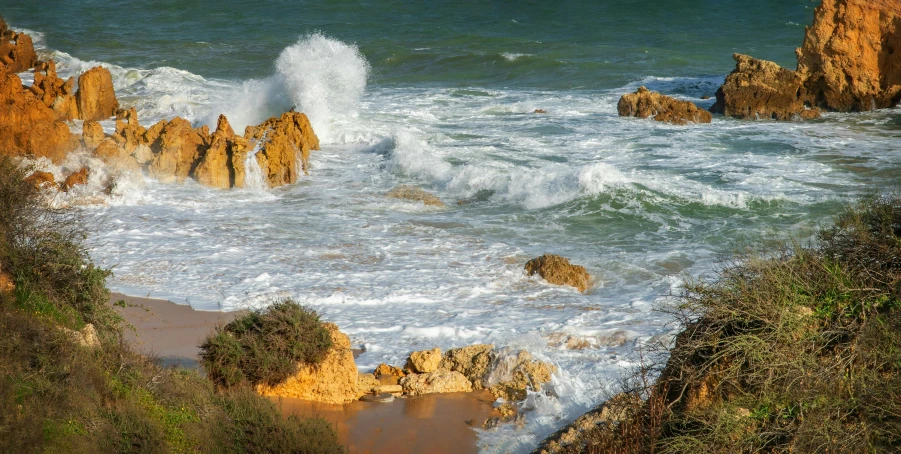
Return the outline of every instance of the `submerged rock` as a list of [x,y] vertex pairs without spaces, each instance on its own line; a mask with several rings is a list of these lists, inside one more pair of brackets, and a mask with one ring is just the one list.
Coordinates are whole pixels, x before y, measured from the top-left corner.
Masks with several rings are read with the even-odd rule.
[[386,195],[387,197],[391,198],[421,202],[426,205],[433,206],[444,207],[445,205],[440,199],[432,194],[414,186],[404,185],[399,185],[390,190]]
[[724,83],[716,93],[716,103],[710,108],[712,112],[743,119],[763,119],[790,120],[794,118],[815,118],[819,116],[819,111],[806,109],[804,102],[798,97],[803,81],[802,76],[796,72],[783,68],[772,62],[753,58],[746,55],[734,54],[733,58],[737,62],[735,70],[727,76]]
[[81,169],[69,175],[62,184],[62,188],[64,191],[68,191],[77,185],[84,185],[88,183],[89,172],[87,168],[81,168]]
[[556,367],[541,361],[534,360],[531,354],[524,350],[516,351],[506,349],[495,353],[489,374],[485,379],[487,387],[495,397],[509,401],[520,401],[526,398],[527,390],[537,391],[541,390],[541,384],[549,382],[552,374],[556,371]]
[[363,393],[359,392],[359,375],[354,361],[349,338],[344,334],[340,332],[337,326],[331,323],[323,324],[329,332],[333,343],[325,358],[321,363],[314,365],[301,363],[296,374],[276,386],[259,385],[256,391],[265,396],[275,396],[296,398],[333,404],[341,404],[356,400]]
[[545,254],[526,263],[525,268],[528,275],[538,274],[548,282],[557,285],[566,285],[574,287],[581,292],[585,292],[591,285],[591,277],[583,266],[571,264],[566,258],[551,254]]
[[49,172],[35,171],[24,180],[31,184],[35,187],[39,189],[46,187],[53,187],[55,184],[55,178],[53,174]]
[[657,121],[683,125],[690,123],[711,123],[711,113],[697,107],[694,103],[675,99],[649,90],[643,86],[634,93],[629,93],[622,96],[617,105],[619,116],[630,116],[640,118],[652,117]]

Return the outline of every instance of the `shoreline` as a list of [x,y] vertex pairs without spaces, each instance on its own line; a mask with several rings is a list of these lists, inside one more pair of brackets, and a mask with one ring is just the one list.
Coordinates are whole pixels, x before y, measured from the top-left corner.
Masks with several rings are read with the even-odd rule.
[[[495,415],[491,392],[483,391],[464,393],[432,394],[407,398],[399,398],[387,403],[376,403],[357,401],[342,405],[333,405],[295,399],[274,397],[270,399],[284,415],[295,415],[302,418],[321,417],[333,425],[340,441],[353,453],[402,453],[411,452],[458,453],[478,453],[478,436],[474,428],[480,428]],[[109,303],[135,330],[125,327],[123,337],[141,353],[159,359],[163,365],[200,369],[197,356],[203,339],[218,325],[227,323],[244,311],[229,312],[201,311],[163,299],[132,296],[110,291]],[[125,301],[126,306],[116,305],[120,301]]]

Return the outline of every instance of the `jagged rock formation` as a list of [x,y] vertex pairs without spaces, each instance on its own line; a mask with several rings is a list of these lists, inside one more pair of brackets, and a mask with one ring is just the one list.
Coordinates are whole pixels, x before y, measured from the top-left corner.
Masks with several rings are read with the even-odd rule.
[[895,0],[823,0],[818,8],[812,25],[807,27],[803,44],[797,51],[799,75],[805,80],[801,98],[810,105],[836,111],[864,111],[895,106],[901,98],[901,3]]
[[333,344],[323,361],[318,364],[312,365],[301,363],[296,374],[285,381],[275,386],[258,385],[257,391],[264,396],[276,396],[296,398],[334,404],[340,404],[350,402],[359,398],[359,375],[354,360],[349,338],[344,334],[340,332],[337,326],[331,323],[325,323],[324,327],[329,331]]
[[710,123],[712,118],[710,113],[697,107],[694,103],[687,101],[681,101],[649,90],[643,86],[634,93],[629,93],[622,96],[617,105],[619,116],[628,116],[642,118],[652,117],[657,121],[683,125],[690,123]]
[[378,387],[367,377],[360,382],[369,384],[364,392],[401,393],[412,396],[433,393],[468,392],[473,390],[488,389],[497,398],[513,401],[522,401],[526,396],[527,390],[540,391],[542,384],[549,382],[556,368],[549,364],[536,360],[526,351],[509,349],[497,350],[492,345],[479,344],[449,350],[443,356],[439,348],[411,353],[404,370],[382,363],[372,375],[380,383]]
[[70,77],[66,82],[57,76],[55,62],[51,61],[39,64],[35,69],[33,85],[28,89],[48,107],[57,113],[57,119],[65,121],[70,121],[78,117],[78,111],[75,99],[75,79]]
[[576,288],[581,292],[585,292],[591,285],[591,277],[585,268],[581,266],[571,264],[566,258],[551,254],[545,254],[537,258],[533,259],[526,263],[525,268],[528,275],[538,274],[548,282],[557,285],[568,285]]
[[0,75],[0,153],[16,156],[46,157],[57,163],[62,161],[67,154],[78,146],[77,137],[71,133],[68,126],[63,122],[58,120],[58,114],[41,100],[36,97],[34,92],[23,87],[21,80],[16,74],[8,72]]
[[896,106],[901,98],[901,5],[894,0],[823,0],[816,10],[813,24],[807,27],[802,47],[797,49],[798,64],[797,71],[785,70],[774,63],[736,54],[737,65],[717,93],[717,101],[709,110],[738,118],[771,118],[781,120],[819,117],[819,109],[831,111],[865,111]]
[[78,90],[76,94],[76,100],[78,112],[78,118],[85,120],[99,120],[106,119],[114,115],[118,109],[119,105],[115,95],[110,72],[105,68],[98,66],[87,71],[78,77]]
[[716,93],[716,103],[710,108],[711,112],[722,114],[736,118],[790,120],[796,117],[807,118],[815,118],[819,116],[819,110],[808,110],[799,95],[804,80],[799,73],[781,67],[775,63],[740,54],[734,54],[733,57],[737,63],[735,70],[727,76],[724,83]]
[[21,33],[17,33],[9,29],[5,21],[0,16],[0,73],[7,72],[15,73],[24,71],[34,66],[37,60],[33,45],[32,39],[27,34]]

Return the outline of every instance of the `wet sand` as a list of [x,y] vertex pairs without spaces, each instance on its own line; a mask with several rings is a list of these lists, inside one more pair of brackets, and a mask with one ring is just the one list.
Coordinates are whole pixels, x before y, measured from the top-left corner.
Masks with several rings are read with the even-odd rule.
[[[493,397],[487,392],[469,393],[438,394],[407,398],[399,398],[389,403],[354,402],[346,405],[331,405],[294,399],[271,398],[285,414],[293,414],[303,417],[320,417],[334,424],[342,443],[346,445],[351,453],[389,453],[396,454],[420,452],[439,453],[478,453],[475,429],[481,427],[486,420],[494,416],[492,406]],[[129,296],[113,292],[109,302],[136,330],[125,329],[125,338],[143,353],[160,358],[164,364],[198,368],[199,344],[219,324],[227,323],[240,313],[199,311],[164,300]],[[120,300],[126,302],[126,307],[114,304]]]

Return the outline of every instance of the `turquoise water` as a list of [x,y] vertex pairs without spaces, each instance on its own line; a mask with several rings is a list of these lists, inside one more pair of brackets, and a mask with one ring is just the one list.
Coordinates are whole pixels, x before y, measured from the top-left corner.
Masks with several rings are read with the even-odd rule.
[[[895,109],[859,114],[830,114],[810,122],[741,121],[716,117],[712,124],[680,127],[616,116],[616,100],[641,85],[708,108],[711,96],[734,65],[732,52],[747,53],[791,67],[816,3],[804,1],[693,1],[532,3],[304,2],[43,2],[40,10],[20,2],[0,7],[11,26],[33,31],[42,57],[56,59],[64,76],[101,64],[111,69],[121,104],[136,108],[144,125],[179,114],[197,125],[212,124],[224,112],[237,130],[294,106],[308,114],[324,146],[311,156],[311,173],[287,188],[218,191],[194,184],[164,185],[145,177],[98,168],[89,187],[58,197],[58,203],[92,203],[84,209],[99,220],[93,257],[115,270],[109,286],[125,293],[166,298],[208,311],[264,306],[279,296],[296,298],[338,324],[364,352],[357,360],[362,371],[384,362],[401,365],[411,350],[486,342],[526,349],[561,368],[546,393],[535,393],[523,405],[527,425],[479,432],[480,446],[484,452],[524,452],[615,390],[620,375],[635,363],[634,347],[670,336],[676,328],[653,307],[665,303],[685,277],[709,276],[719,258],[743,244],[788,237],[804,239],[843,204],[869,191],[886,191],[901,185],[901,111]],[[587,268],[596,282],[586,295],[523,275],[523,263],[545,252],[560,254]],[[446,208],[432,208],[383,197],[397,184],[416,184],[446,201]],[[568,350],[566,338],[587,341],[592,348]],[[101,193],[105,178],[117,179],[112,197]],[[100,164],[82,155],[62,167]]]

